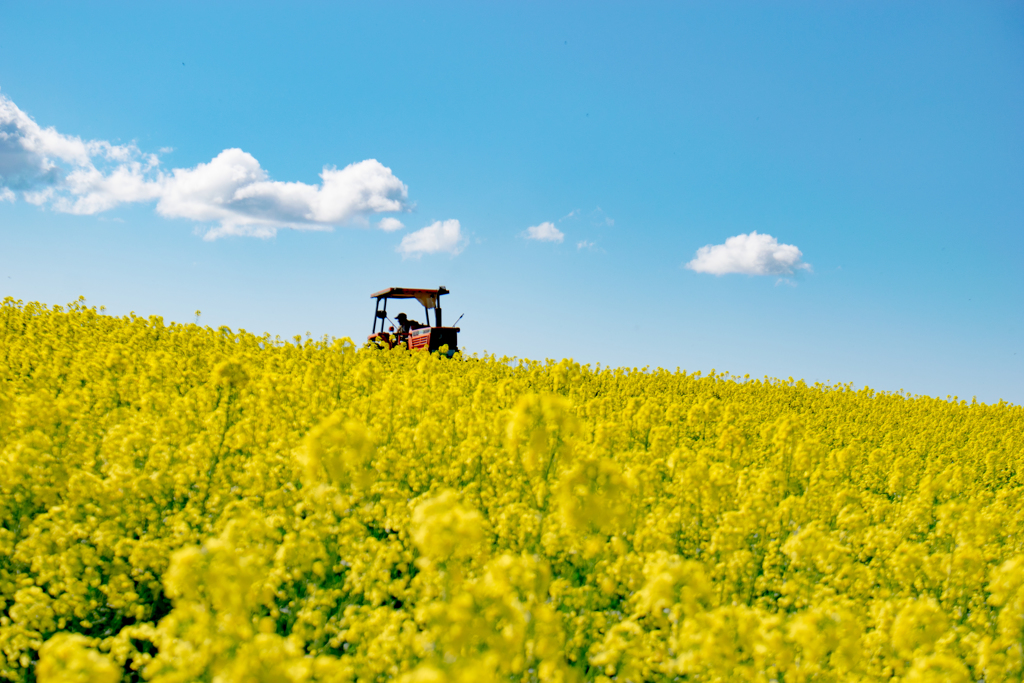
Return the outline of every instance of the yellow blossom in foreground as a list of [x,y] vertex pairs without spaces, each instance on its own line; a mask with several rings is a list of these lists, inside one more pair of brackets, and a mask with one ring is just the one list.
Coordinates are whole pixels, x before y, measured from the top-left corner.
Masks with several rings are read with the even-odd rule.
[[485,357],[358,349],[349,339],[290,340],[132,316],[111,318],[80,302],[53,308],[6,299],[0,307],[0,678],[13,681],[306,682],[377,683],[776,681],[1020,681],[1024,675],[1024,414],[1021,408],[798,382]]
[[117,683],[120,679],[120,671],[109,658],[94,650],[95,641],[80,635],[68,633],[58,633],[48,640],[40,649],[40,661],[36,669],[37,680],[41,683]]

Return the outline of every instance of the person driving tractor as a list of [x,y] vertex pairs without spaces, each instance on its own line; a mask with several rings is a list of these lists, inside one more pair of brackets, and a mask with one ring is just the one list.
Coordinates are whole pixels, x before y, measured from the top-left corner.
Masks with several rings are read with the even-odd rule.
[[402,334],[408,334],[410,330],[422,328],[426,326],[414,320],[409,319],[404,312],[397,315],[396,319],[400,326]]
[[[376,300],[373,326],[367,339],[369,344],[382,349],[392,349],[398,347],[404,347],[411,351],[424,350],[433,353],[447,347],[446,355],[450,358],[457,354],[459,328],[455,326],[443,327],[440,298],[450,292],[442,286],[434,289],[390,287],[371,294],[371,298]],[[403,312],[396,315],[394,322],[389,316],[387,309],[388,302],[395,299],[400,300],[413,300],[423,306],[425,317],[425,324],[411,319]],[[388,329],[387,322],[394,326]]]

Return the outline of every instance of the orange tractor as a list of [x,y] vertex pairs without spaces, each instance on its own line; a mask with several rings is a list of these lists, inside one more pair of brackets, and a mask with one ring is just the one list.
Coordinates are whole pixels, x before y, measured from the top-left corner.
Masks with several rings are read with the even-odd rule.
[[[382,348],[392,348],[400,345],[407,346],[410,350],[423,349],[433,352],[440,350],[442,346],[447,346],[447,356],[452,357],[457,349],[457,335],[461,328],[442,326],[442,311],[440,303],[440,297],[450,292],[443,286],[436,289],[390,288],[371,294],[371,298],[377,300],[372,334],[368,336],[368,342]],[[404,312],[396,315],[396,322],[388,318],[387,307],[390,299],[415,299],[424,307],[425,324],[409,319]],[[431,322],[430,310],[434,311],[433,326]],[[384,330],[387,322],[391,323],[389,330]],[[380,320],[380,331],[376,328]]]

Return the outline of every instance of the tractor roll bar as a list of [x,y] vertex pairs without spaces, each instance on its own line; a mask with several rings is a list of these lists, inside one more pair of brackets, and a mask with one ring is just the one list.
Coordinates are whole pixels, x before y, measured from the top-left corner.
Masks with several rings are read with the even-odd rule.
[[[384,332],[384,324],[380,312],[384,313],[386,319],[388,299],[416,299],[424,307],[427,325],[430,326],[430,308],[435,311],[434,327],[442,327],[442,310],[440,304],[440,296],[450,293],[445,286],[440,286],[436,289],[399,288],[393,287],[373,293],[370,298],[376,298],[376,305],[373,329],[373,333],[377,333],[376,324],[378,319],[382,320],[380,332]],[[381,304],[382,300],[384,305],[381,311]]]

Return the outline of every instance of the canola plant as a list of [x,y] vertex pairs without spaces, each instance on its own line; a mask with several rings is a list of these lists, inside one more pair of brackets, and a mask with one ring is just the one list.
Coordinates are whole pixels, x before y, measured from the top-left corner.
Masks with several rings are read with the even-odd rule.
[[1020,681],[1024,672],[1024,414],[1021,408],[796,382],[514,360],[361,349],[348,340],[290,340],[137,317],[113,318],[79,303],[53,308],[6,299],[0,309],[0,677],[14,681],[299,682],[674,681]]

